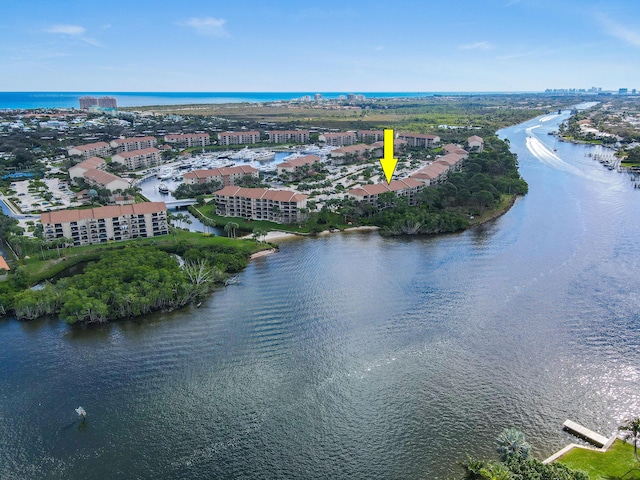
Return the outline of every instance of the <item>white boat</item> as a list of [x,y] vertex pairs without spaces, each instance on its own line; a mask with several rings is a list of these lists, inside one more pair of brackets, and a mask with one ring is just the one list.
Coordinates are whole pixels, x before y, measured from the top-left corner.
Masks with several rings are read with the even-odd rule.
[[174,175],[174,173],[173,169],[170,169],[165,167],[160,170],[157,174],[157,178],[163,180],[171,179]]
[[158,185],[158,189],[159,193],[163,194],[167,194],[169,193],[169,189],[167,185],[163,183],[161,183]]
[[275,157],[275,152],[268,151],[266,152],[262,152],[255,154],[254,159],[255,160],[259,162],[265,162],[273,160]]

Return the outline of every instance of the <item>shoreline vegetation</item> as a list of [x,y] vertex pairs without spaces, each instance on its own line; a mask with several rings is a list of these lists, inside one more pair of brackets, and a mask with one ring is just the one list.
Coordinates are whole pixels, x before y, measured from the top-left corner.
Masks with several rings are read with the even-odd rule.
[[[464,143],[471,131],[485,139],[484,152],[471,152],[461,171],[452,172],[442,184],[424,188],[413,203],[390,192],[381,194],[375,203],[356,202],[350,198],[330,198],[318,209],[316,201],[311,201],[301,224],[288,225],[217,216],[212,199],[199,194],[197,204],[188,209],[208,227],[224,227],[230,238],[187,232],[175,228],[165,237],[69,248],[64,240],[53,242],[24,237],[13,218],[3,216],[0,222],[0,235],[15,258],[8,280],[0,283],[0,314],[27,320],[44,315],[57,315],[70,323],[93,323],[137,316],[156,310],[170,310],[197,301],[247,265],[248,261],[276,251],[277,245],[270,243],[295,236],[323,235],[338,232],[378,231],[382,235],[428,235],[457,232],[494,220],[508,211],[519,196],[527,194],[528,186],[519,174],[516,155],[509,151],[509,144],[495,136],[497,130],[576,103],[574,98],[548,97],[542,102],[537,95],[471,95],[463,97],[436,96],[416,99],[371,99],[355,105],[330,103],[310,104],[230,104],[198,106],[191,111],[185,106],[126,108],[162,115],[191,115],[196,129],[214,126],[219,129],[238,127],[260,129],[263,122],[282,128],[317,127],[342,130],[392,128],[410,132],[439,134],[444,142]],[[433,152],[411,149],[404,153],[411,163],[426,159]],[[129,275],[117,256],[131,257],[133,274]],[[59,276],[69,275],[73,265],[83,266],[82,273],[57,280]],[[372,175],[380,164],[370,159]],[[114,130],[104,134],[111,138],[119,133]],[[247,237],[236,239],[236,232]],[[132,297],[146,299],[140,303]]]

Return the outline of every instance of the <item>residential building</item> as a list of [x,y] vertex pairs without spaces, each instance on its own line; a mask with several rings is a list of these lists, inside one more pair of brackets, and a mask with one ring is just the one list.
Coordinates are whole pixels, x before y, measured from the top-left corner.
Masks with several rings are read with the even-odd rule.
[[222,132],[218,133],[218,140],[220,145],[250,144],[259,143],[260,141],[260,133],[257,131],[242,131],[238,132]]
[[284,143],[291,142],[304,143],[308,143],[310,139],[310,130],[285,130],[283,131],[272,131],[268,132],[269,139],[268,141],[272,143]]
[[155,147],[157,143],[157,139],[152,136],[147,136],[143,137],[123,138],[116,139],[110,142],[111,147],[116,150],[116,153],[129,152],[137,150],[141,150]]
[[408,146],[411,147],[432,148],[435,144],[440,142],[440,137],[436,135],[424,134],[404,133],[400,133],[398,136],[399,139],[406,141]]
[[40,217],[46,241],[58,238],[71,238],[74,246],[86,245],[114,241],[126,240],[141,237],[151,237],[168,234],[168,230],[166,206],[164,202],[148,202],[128,205],[107,206],[81,210],[63,210],[44,213]]
[[155,148],[148,148],[140,150],[136,150],[129,152],[118,153],[112,157],[112,161],[123,164],[130,170],[149,167],[157,165],[161,163],[161,155],[159,150]]
[[79,101],[80,109],[84,110],[88,109],[92,106],[98,106],[98,98],[89,96],[79,97]]
[[266,220],[278,223],[293,223],[301,221],[303,217],[301,209],[306,207],[308,196],[297,192],[282,190],[273,190],[258,188],[242,188],[235,186],[227,186],[215,193],[216,214],[229,217],[238,217],[255,220]]
[[102,108],[106,108],[113,109],[117,108],[117,102],[116,98],[107,96],[102,97],[98,98],[98,106]]
[[278,175],[282,175],[284,173],[291,173],[295,172],[305,165],[312,165],[321,161],[321,157],[314,155],[307,155],[285,161],[278,164],[277,171]]
[[202,147],[206,146],[210,144],[210,135],[207,133],[196,133],[194,134],[169,134],[164,136],[165,142],[187,148],[196,147]]
[[183,175],[184,183],[187,184],[201,184],[215,181],[220,183],[225,186],[235,185],[236,181],[248,175],[249,176],[257,178],[259,177],[259,171],[255,168],[248,165],[238,165],[240,166],[216,168],[207,170],[194,170]]
[[409,178],[394,180],[389,184],[385,183],[371,184],[364,185],[349,190],[347,194],[357,201],[365,202],[373,204],[377,202],[380,194],[391,192],[395,193],[397,196],[406,197],[410,205],[415,205],[417,202],[417,194],[426,186],[421,182],[415,179]]
[[99,189],[106,189],[112,192],[118,190],[122,191],[128,189],[131,185],[127,180],[103,170],[95,169],[91,169],[83,172],[83,178],[87,184]]
[[447,144],[442,147],[442,149],[443,153],[448,154],[455,154],[463,156],[468,156],[468,152],[461,147],[460,145],[454,144]]
[[329,146],[345,146],[352,145],[356,143],[356,133],[352,131],[347,132],[327,133],[319,134],[319,141],[324,143]]
[[[0,256],[0,281],[4,281],[7,280],[8,276],[8,272],[11,270],[10,267],[3,256]],[[5,271],[2,273],[3,269]]]
[[367,152],[370,152],[370,157],[382,156],[383,142],[377,142],[371,145],[359,144],[342,147],[331,151],[330,155],[333,164],[340,165],[350,160],[359,160],[363,159],[367,156]]
[[73,181],[78,178],[82,178],[84,173],[89,170],[95,169],[102,170],[106,167],[106,163],[104,159],[97,157],[92,157],[71,167],[68,172],[71,181]]
[[71,156],[82,156],[84,160],[94,157],[106,157],[110,156],[111,152],[111,148],[108,143],[104,142],[97,142],[88,144],[72,147],[68,149],[68,154]]
[[358,130],[357,135],[358,141],[366,143],[371,143],[385,140],[384,139],[384,130]]
[[318,93],[317,92],[314,96],[314,100],[317,102],[322,101],[323,97],[322,94]]
[[442,183],[446,178],[450,167],[444,162],[435,162],[422,168],[410,175],[411,179],[421,182],[425,186],[430,186]]
[[469,137],[467,141],[468,147],[471,151],[473,148],[477,148],[477,152],[479,153],[483,151],[484,143],[484,141],[482,137],[475,135]]

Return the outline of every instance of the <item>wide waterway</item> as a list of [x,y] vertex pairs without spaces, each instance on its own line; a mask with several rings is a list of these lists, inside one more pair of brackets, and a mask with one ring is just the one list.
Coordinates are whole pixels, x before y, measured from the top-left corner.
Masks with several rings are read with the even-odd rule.
[[[584,154],[599,148],[560,143],[553,153],[554,138],[548,135],[566,115],[552,115],[501,131],[519,157],[522,174],[530,184],[530,193],[496,222],[460,234],[429,238],[382,238],[376,233],[340,234],[281,243],[281,253],[252,261],[237,284],[216,292],[199,307],[96,328],[72,328],[57,320],[0,323],[0,479],[261,478],[460,478],[458,463],[468,455],[494,457],[494,439],[504,426],[523,429],[539,458],[545,457],[574,439],[560,429],[567,417],[608,436],[625,416],[640,414],[640,273],[640,191],[634,190],[628,176],[607,170]],[[73,409],[81,405],[89,412],[82,425]]]

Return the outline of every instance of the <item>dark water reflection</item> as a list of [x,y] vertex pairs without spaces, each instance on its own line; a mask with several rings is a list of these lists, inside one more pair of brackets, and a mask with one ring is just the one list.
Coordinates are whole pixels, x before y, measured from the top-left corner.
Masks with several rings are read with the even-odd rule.
[[[433,238],[386,239],[374,234],[348,234],[284,242],[279,254],[254,260],[240,276],[240,283],[215,292],[202,306],[99,327],[72,328],[50,318],[29,323],[0,320],[0,478],[457,478],[457,462],[469,455],[493,456],[493,440],[503,427],[516,426],[524,430],[540,458],[574,440],[560,430],[567,417],[608,435],[623,417],[640,412],[639,325],[640,256],[638,194],[625,176],[605,169],[585,155],[589,148],[559,143],[557,155],[544,146],[560,117],[541,122],[537,120],[502,131],[518,154],[531,193],[495,222],[462,234]],[[89,414],[82,427],[73,409],[82,404]]]

